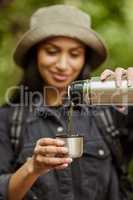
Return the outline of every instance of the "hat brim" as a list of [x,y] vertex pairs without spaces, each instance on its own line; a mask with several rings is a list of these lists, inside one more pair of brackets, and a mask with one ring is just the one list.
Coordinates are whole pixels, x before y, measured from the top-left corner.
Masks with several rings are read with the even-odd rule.
[[26,57],[28,52],[33,46],[41,41],[47,39],[45,38],[60,36],[68,37],[72,38],[77,39],[82,42],[89,47],[92,51],[90,61],[90,63],[92,70],[95,69],[105,61],[107,57],[107,49],[104,43],[97,33],[95,32],[91,29],[81,28],[81,26],[77,26],[70,24],[63,23],[58,23],[50,24],[40,27],[36,27],[26,32],[22,38],[18,43],[15,50],[14,49],[13,56],[14,60],[17,65],[23,68],[26,67],[25,65],[27,57]]

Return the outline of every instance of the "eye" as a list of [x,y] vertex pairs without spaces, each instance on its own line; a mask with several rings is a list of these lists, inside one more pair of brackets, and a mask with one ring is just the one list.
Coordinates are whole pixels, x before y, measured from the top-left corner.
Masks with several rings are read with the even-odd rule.
[[74,58],[76,58],[80,56],[80,53],[76,51],[75,52],[71,52],[71,56]]
[[47,54],[52,55],[54,55],[58,53],[57,50],[46,50]]
[[49,55],[54,55],[58,53],[59,52],[58,49],[54,48],[50,48],[52,47],[48,48],[44,48],[45,52]]

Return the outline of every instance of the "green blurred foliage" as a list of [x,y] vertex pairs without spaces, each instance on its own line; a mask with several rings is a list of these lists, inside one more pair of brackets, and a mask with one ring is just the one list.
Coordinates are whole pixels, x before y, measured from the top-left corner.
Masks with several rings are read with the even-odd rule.
[[[98,75],[106,68],[115,69],[116,66],[128,67],[133,65],[133,58],[132,54],[133,50],[133,44],[132,40],[133,36],[133,0],[109,0],[111,1],[103,0],[21,0],[0,0],[0,103],[3,103],[5,98],[5,93],[9,87],[18,83],[22,75],[22,71],[17,67],[15,65],[12,60],[12,53],[15,46],[18,40],[27,28],[28,26],[29,18],[34,11],[41,6],[45,6],[57,4],[67,4],[74,5],[80,8],[87,13],[91,14],[92,18],[92,26],[104,39],[107,44],[109,56],[106,62],[94,72],[92,74],[93,76]],[[133,175],[133,161],[130,170],[130,174]],[[130,177],[133,179],[133,176]]]
[[113,69],[117,66],[122,66],[126,68],[128,66],[132,66],[133,60],[132,52],[133,50],[133,44],[132,40],[133,36],[133,0],[118,0],[120,1],[113,0],[109,1],[105,0],[27,0],[22,1],[18,0],[1,0],[0,3],[0,66],[0,103],[4,102],[4,95],[7,88],[12,85],[16,84],[19,80],[22,74],[22,72],[19,68],[15,66],[12,60],[12,52],[18,40],[23,33],[28,27],[29,18],[33,12],[38,8],[42,6],[46,6],[56,4],[71,4],[76,6],[80,8],[88,13],[92,15],[92,25],[95,30],[102,36],[107,44],[109,55],[108,60],[99,69],[95,71],[92,75],[99,75],[104,69],[109,67]]

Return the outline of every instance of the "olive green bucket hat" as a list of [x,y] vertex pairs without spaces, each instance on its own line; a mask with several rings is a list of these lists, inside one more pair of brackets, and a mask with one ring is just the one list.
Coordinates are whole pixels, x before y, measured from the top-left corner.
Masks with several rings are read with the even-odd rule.
[[75,7],[67,5],[54,5],[52,6],[46,7],[38,9],[31,17],[30,26],[29,30],[25,33],[18,43],[16,48],[13,53],[13,56],[15,63],[23,68],[26,67],[26,61],[28,58],[28,53],[31,48],[35,45],[41,41],[51,37],[61,36],[73,38],[78,40],[85,44],[92,51],[90,59],[90,63],[92,70],[96,68],[105,61],[105,60],[107,56],[107,51],[104,43],[101,39],[96,32],[91,29],[91,20],[89,15],[83,12]]

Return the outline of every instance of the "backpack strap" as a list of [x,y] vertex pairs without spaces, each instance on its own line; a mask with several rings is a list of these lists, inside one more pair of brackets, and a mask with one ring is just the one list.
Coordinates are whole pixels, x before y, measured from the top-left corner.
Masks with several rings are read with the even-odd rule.
[[96,121],[96,124],[99,129],[104,140],[110,150],[113,157],[113,159],[115,163],[115,165],[119,171],[119,172],[123,173],[125,169],[123,168],[124,158],[123,149],[120,140],[120,131],[115,127],[111,112],[109,108],[97,108],[93,114],[93,115]]
[[12,114],[11,125],[10,136],[13,150],[15,151],[13,152],[18,152],[20,144],[20,139],[22,128],[22,126],[24,118],[24,107],[22,106],[19,106],[15,107]]
[[120,190],[122,194],[122,196],[124,200],[128,200],[132,198],[129,197],[132,195],[133,191],[133,184],[129,178],[128,175],[128,164],[125,162],[123,150],[120,140],[120,131],[115,127],[114,122],[112,118],[111,110],[108,108],[100,109],[99,107],[98,110],[97,108],[93,114],[93,115],[96,121],[96,124],[99,129],[104,140],[111,152],[112,156],[116,169],[118,173],[120,184]]

